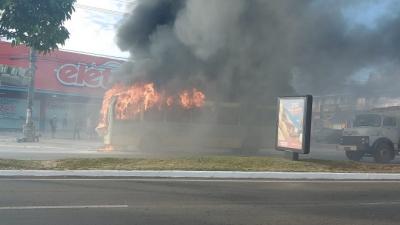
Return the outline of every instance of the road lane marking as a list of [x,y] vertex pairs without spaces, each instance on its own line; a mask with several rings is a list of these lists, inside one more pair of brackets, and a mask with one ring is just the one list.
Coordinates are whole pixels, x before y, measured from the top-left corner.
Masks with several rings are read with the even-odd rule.
[[[130,205],[54,205],[32,206],[6,206],[0,207],[0,211],[15,210],[37,210],[64,209],[101,209],[124,208],[130,208],[128,207],[137,208],[142,208],[157,207],[164,208],[162,207],[175,208],[181,208],[181,205],[173,205],[169,204],[157,203],[156,205],[152,204],[143,204],[128,206]],[[269,208],[284,207],[294,208],[301,207],[333,207],[364,206],[378,206],[399,205],[400,202],[326,202],[307,202],[305,203],[269,203],[265,206]],[[230,206],[230,204],[220,204],[212,206],[208,204],[185,204],[185,207],[190,208],[195,207],[193,208],[203,207],[221,207]]]
[[400,204],[400,201],[390,201],[386,202],[372,202],[364,203],[360,203],[360,205],[396,205]]
[[50,206],[52,205],[49,205],[45,206],[6,206],[0,207],[0,210],[24,210],[43,209],[81,209],[100,208],[127,208],[130,206],[126,205],[56,205]]

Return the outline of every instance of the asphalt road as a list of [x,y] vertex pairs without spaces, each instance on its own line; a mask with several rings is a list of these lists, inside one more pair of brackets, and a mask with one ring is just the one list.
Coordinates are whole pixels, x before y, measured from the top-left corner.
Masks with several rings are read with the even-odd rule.
[[107,180],[51,179],[0,179],[0,224],[9,225],[63,225],[80,224],[84,225],[145,224],[234,224],[253,225],[272,224],[276,225],[283,224],[310,225],[333,224],[372,225],[399,224],[400,218],[400,198],[399,194],[400,182],[352,182],[268,181],[258,180],[254,181],[194,180],[142,179]]

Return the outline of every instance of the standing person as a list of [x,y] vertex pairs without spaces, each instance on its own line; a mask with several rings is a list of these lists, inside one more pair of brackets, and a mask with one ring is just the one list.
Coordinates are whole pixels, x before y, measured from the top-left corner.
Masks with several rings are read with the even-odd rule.
[[50,120],[49,122],[50,122],[51,133],[51,137],[54,138],[55,138],[55,135],[57,127],[57,119],[55,114]]
[[79,116],[76,116],[74,120],[73,129],[73,138],[74,140],[77,139],[79,140],[80,138],[80,134],[81,124],[82,122]]
[[88,116],[86,122],[86,131],[87,135],[89,138],[93,138],[94,135],[93,134],[94,130],[93,125],[93,121],[92,116]]
[[68,123],[67,114],[64,114],[64,117],[62,122],[63,126],[63,129],[66,129],[68,125]]

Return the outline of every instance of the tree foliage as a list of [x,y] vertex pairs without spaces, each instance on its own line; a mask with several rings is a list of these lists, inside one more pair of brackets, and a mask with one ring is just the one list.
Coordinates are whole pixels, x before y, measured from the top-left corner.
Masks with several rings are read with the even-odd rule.
[[0,36],[12,41],[13,45],[23,44],[40,52],[46,53],[58,48],[59,44],[63,45],[68,37],[69,39],[69,33],[64,24],[65,21],[70,19],[72,14],[75,10],[73,5],[76,0],[0,0]]

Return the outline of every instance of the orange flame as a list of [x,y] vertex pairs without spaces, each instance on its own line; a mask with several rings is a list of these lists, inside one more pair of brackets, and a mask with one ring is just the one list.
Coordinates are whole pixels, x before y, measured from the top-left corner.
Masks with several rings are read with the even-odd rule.
[[184,92],[183,90],[179,96],[180,98],[180,103],[185,109],[189,109],[191,105],[191,103],[189,93],[188,91],[184,90]]
[[201,107],[204,105],[205,99],[205,95],[200,91],[199,91],[195,88],[193,88],[191,92],[187,90],[182,91],[180,95],[179,94],[180,99],[180,103],[183,108],[188,109],[197,107]]
[[167,106],[171,107],[169,106],[172,106],[174,104],[174,100],[173,97],[169,96],[169,98],[168,96],[166,102]]
[[121,84],[115,84],[112,88],[106,91],[103,98],[102,106],[100,112],[100,116],[99,123],[96,129],[99,133],[100,135],[104,135],[108,126],[107,119],[108,112],[108,108],[112,99],[113,96],[116,96],[120,94],[124,89],[123,85]]
[[129,119],[136,119],[140,114],[153,108],[158,108],[160,111],[164,105],[170,107],[176,104],[184,108],[185,109],[198,108],[203,106],[205,102],[205,94],[195,88],[191,90],[184,90],[179,93],[178,96],[168,95],[164,91],[160,92],[156,90],[154,83],[136,83],[130,86],[125,86],[121,84],[117,84],[115,85],[105,93],[100,113],[100,118],[99,123],[96,129],[101,135],[105,134],[108,126],[107,119],[109,107],[113,97],[116,97],[115,109],[114,113],[116,119],[124,120]]
[[99,152],[109,152],[114,151],[114,147],[111,145],[106,145],[98,149]]
[[204,93],[203,93],[200,91],[194,88],[193,91],[193,103],[194,107],[202,107],[204,105],[205,101],[205,97]]

